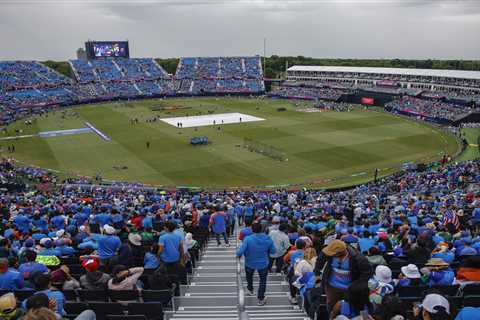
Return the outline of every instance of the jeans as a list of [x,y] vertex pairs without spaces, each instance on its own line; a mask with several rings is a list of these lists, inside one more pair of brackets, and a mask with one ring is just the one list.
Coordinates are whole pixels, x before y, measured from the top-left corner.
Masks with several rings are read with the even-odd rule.
[[279,256],[281,257],[271,258],[273,257],[268,258],[270,259],[269,264],[269,272],[272,272],[272,268],[274,263],[275,263],[276,271],[277,273],[281,273],[283,268],[284,261],[283,260],[283,256]]
[[227,245],[229,243],[228,240],[226,232],[225,231],[222,233],[215,233],[216,238],[218,246],[219,245],[221,244],[220,238],[220,235],[223,235],[224,240]]
[[259,285],[257,297],[259,300],[263,300],[265,297],[266,287],[267,283],[268,267],[259,270],[248,268],[250,267],[245,266],[247,284],[247,288],[249,291],[253,291],[253,277],[255,270],[258,272],[259,276]]
[[86,310],[82,312],[73,320],[96,320],[96,314],[91,310]]

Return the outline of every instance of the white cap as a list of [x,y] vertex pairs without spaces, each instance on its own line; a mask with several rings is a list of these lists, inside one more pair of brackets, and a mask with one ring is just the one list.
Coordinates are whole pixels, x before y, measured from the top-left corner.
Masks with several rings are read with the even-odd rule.
[[106,234],[113,235],[115,232],[116,231],[115,228],[107,224],[106,223],[103,227],[104,230]]
[[386,266],[382,265],[380,265],[376,267],[374,276],[377,281],[385,283],[389,283],[392,282],[392,272],[390,268]]
[[445,308],[446,312],[450,315],[450,308],[448,300],[444,297],[438,294],[428,294],[424,299],[421,306],[424,309],[430,313],[434,314],[438,312],[435,308],[436,307],[441,307]]

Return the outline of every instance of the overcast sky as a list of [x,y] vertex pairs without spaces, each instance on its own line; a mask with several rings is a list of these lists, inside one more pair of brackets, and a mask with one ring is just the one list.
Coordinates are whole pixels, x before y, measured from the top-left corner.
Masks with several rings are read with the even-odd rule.
[[99,0],[0,0],[0,59],[43,59],[64,60],[74,58],[76,49],[83,46],[85,40],[129,40],[131,57],[160,57],[242,55],[263,54],[263,39],[267,37],[267,55],[301,55],[315,57],[350,58],[415,58],[480,59],[480,0],[250,0]]

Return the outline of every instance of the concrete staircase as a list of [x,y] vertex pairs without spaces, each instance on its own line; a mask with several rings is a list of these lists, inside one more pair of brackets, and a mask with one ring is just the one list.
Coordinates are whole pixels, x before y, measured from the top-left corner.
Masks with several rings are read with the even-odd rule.
[[[219,248],[214,239],[209,240],[207,247],[190,280],[189,285],[181,287],[181,296],[175,298],[175,310],[166,313],[166,320],[195,320],[199,319],[226,320],[235,320],[240,319],[238,306],[239,302],[237,282],[237,266],[235,254],[235,238],[231,237],[229,241],[231,246],[226,248],[223,243]],[[303,320],[310,319],[297,307],[290,304],[288,297],[288,285],[284,280],[284,275],[269,275],[267,283],[267,304],[263,306],[257,306],[257,297],[245,296],[245,308],[249,319],[254,320]],[[258,276],[254,275],[254,282],[255,292],[258,287]],[[246,281],[242,265],[242,280],[246,291]]]

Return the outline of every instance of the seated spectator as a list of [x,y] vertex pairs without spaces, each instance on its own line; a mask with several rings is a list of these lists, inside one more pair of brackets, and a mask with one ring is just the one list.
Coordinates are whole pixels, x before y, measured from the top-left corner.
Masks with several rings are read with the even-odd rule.
[[24,288],[24,280],[22,274],[9,267],[9,263],[8,259],[4,258],[0,258],[0,289],[12,290],[18,290]]
[[433,293],[427,295],[423,300],[420,309],[418,306],[414,306],[413,309],[414,316],[418,319],[429,320],[447,320],[451,319],[450,310],[450,305],[447,299],[439,294]]
[[456,320],[480,320],[480,308],[470,307],[465,307],[460,310],[455,319]]
[[52,286],[59,290],[73,290],[80,289],[80,283],[74,278],[70,275],[70,271],[68,267],[69,266],[63,265],[61,267],[51,273],[51,280]]
[[440,258],[444,261],[448,263],[452,263],[455,259],[455,255],[454,253],[450,251],[448,243],[442,242],[437,245],[437,246],[432,253],[432,258]]
[[379,307],[375,313],[375,319],[380,320],[407,320],[407,311],[404,304],[397,296],[393,295],[388,295],[383,298],[382,303]]
[[87,258],[82,262],[82,266],[87,270],[86,274],[80,277],[80,283],[82,288],[86,290],[106,290],[108,282],[111,278],[108,274],[104,273],[98,269],[99,267],[99,263],[98,259],[94,258]]
[[422,269],[422,273],[428,276],[427,284],[430,286],[437,285],[450,285],[454,283],[455,279],[455,273],[449,268],[449,264],[445,262],[439,258],[432,258],[425,264],[425,268]]
[[35,262],[37,255],[35,251],[31,250],[25,250],[24,255],[26,262],[22,263],[19,267],[18,270],[22,275],[23,276],[25,281],[29,280],[29,277],[32,272],[36,272],[47,273],[49,272],[49,270],[45,265],[41,263]]
[[480,283],[480,256],[472,256],[466,258],[462,260],[460,265],[457,271],[456,278],[459,281],[479,281]]
[[108,289],[113,290],[133,290],[142,289],[137,284],[138,280],[143,273],[144,269],[143,267],[137,267],[128,269],[125,265],[114,265],[112,273],[112,278],[108,282]]
[[12,293],[8,293],[3,295],[0,297],[0,319],[5,320],[17,320],[21,319],[24,314],[24,313],[23,309],[17,308],[17,301],[14,294]]
[[[40,274],[35,276],[33,280],[35,285],[35,289],[36,291],[35,295],[40,294],[44,294],[51,300],[55,300],[55,313],[63,317],[66,313],[64,309],[65,297],[62,292],[58,290],[51,286],[51,276],[48,274]],[[22,305],[27,304],[25,300]]]
[[369,291],[367,282],[362,280],[357,280],[350,284],[347,290],[346,299],[338,301],[333,308],[330,315],[331,319],[335,319],[335,317],[339,316],[343,316],[349,319],[360,316],[364,312],[368,315],[373,315],[373,307],[369,299]]
[[418,286],[422,285],[421,280],[421,275],[419,271],[417,266],[413,264],[409,264],[409,265],[401,267],[401,271],[396,285],[400,287],[405,286]]
[[158,244],[154,244],[150,246],[150,250],[145,253],[144,258],[144,268],[147,269],[157,269],[160,265],[161,262],[157,254],[158,250]]
[[372,266],[386,265],[387,264],[379,248],[375,246],[369,249],[366,257]]
[[394,284],[392,278],[392,272],[390,268],[384,265],[380,265],[376,267],[374,276],[368,281],[368,285],[370,292],[369,297],[370,301],[375,308],[381,305],[384,297],[394,292]]

